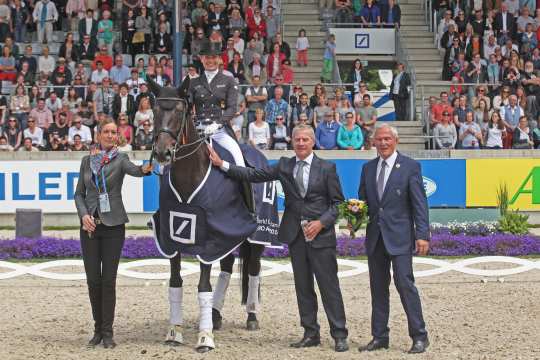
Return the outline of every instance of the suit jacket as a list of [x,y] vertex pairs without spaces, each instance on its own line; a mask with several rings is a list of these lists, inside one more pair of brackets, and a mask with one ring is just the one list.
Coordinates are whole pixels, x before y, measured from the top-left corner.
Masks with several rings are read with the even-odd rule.
[[124,177],[127,174],[133,176],[140,177],[144,176],[141,167],[136,165],[131,162],[127,154],[123,153],[118,153],[117,157],[112,160],[108,165],[105,165],[104,171],[111,212],[102,213],[99,207],[99,197],[98,192],[90,166],[90,156],[88,155],[82,158],[79,176],[74,198],[78,214],[81,219],[85,215],[93,215],[97,212],[103,223],[108,226],[114,226],[123,224],[129,221],[123,204],[121,191]]
[[[158,32],[159,33],[155,34],[154,41],[154,52],[157,53],[170,53],[172,50],[173,46],[172,42],[171,37],[170,35],[166,33],[162,34]],[[161,37],[163,38],[164,48],[165,46],[165,51],[163,52],[159,51]]]
[[[507,13],[506,20],[506,24],[507,30],[512,38],[514,38],[515,34],[516,26],[516,21],[513,15],[509,13]],[[495,16],[494,23],[494,29],[496,32],[498,38],[499,34],[503,29],[503,19],[502,15],[499,11]]]
[[266,169],[258,169],[235,166],[231,164],[227,174],[236,179],[254,182],[263,182],[279,180],[285,193],[285,209],[280,226],[278,237],[280,242],[290,244],[294,242],[301,228],[301,219],[320,220],[324,227],[312,242],[312,246],[318,248],[336,246],[336,237],[334,225],[338,216],[337,205],[344,200],[340,183],[334,163],[321,159],[314,155],[311,166],[306,196],[302,199],[295,181],[293,171],[296,164],[296,157],[289,158],[283,157],[277,163]]
[[386,184],[382,199],[379,199],[377,191],[377,168],[379,156],[363,165],[359,190],[359,199],[366,201],[368,206],[369,220],[367,225],[366,244],[367,255],[373,254],[380,235],[382,235],[385,247],[390,255],[399,255],[412,254],[415,248],[415,241],[419,239],[429,240],[429,220],[427,200],[423,184],[420,164],[416,161],[399,153]]
[[[79,20],[78,30],[80,42],[82,45],[84,35],[86,34],[86,18],[84,18]],[[94,20],[92,22],[92,28],[90,34],[91,42],[93,43],[97,43],[98,23],[98,21]]]
[[[127,97],[127,110],[126,114],[128,115],[130,122],[131,124],[133,120],[133,118],[137,110],[135,106],[135,101],[132,95],[128,94]],[[121,99],[120,94],[116,94],[113,100],[112,110],[112,114],[114,119],[117,119],[121,111]]]
[[[409,92],[408,88],[411,84],[409,74],[405,71],[401,77],[399,85],[399,92],[397,96],[397,97],[401,99],[407,99],[409,96]],[[396,79],[397,75],[394,75],[390,87],[390,99],[392,99],[396,98],[396,95],[393,93],[394,83]]]
[[196,113],[198,119],[211,119],[223,124],[228,124],[233,117],[237,110],[238,86],[233,78],[220,72],[215,75],[210,84],[208,82],[204,71],[199,77],[190,80],[188,93],[190,98],[190,103],[195,105]]
[[[401,16],[401,10],[399,5],[395,4],[393,7],[392,12],[393,17],[392,22],[397,25],[400,26]],[[388,18],[389,6],[387,5],[382,5],[381,8],[381,21],[385,23],[387,23],[389,19]]]
[[[71,60],[75,62],[78,62],[79,60],[80,51],[77,45],[75,44],[73,44],[71,54]],[[59,51],[58,56],[61,57],[66,58],[66,45],[67,44],[63,43],[60,48]]]
[[78,47],[79,53],[78,59],[81,60],[88,60],[93,61],[95,57],[95,55],[97,51],[97,46],[92,42],[91,41],[87,49],[84,48],[86,47],[82,44]]

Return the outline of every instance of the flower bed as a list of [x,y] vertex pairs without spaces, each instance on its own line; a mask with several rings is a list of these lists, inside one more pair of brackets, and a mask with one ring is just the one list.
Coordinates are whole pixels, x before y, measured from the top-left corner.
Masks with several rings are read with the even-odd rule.
[[[435,256],[485,256],[489,255],[518,256],[540,254],[540,237],[529,235],[521,236],[499,233],[481,234],[473,235],[461,233],[453,233],[444,226],[433,230],[430,255]],[[28,239],[20,238],[8,240],[0,240],[0,260],[15,259],[64,258],[77,258],[81,256],[79,239],[64,239],[49,237],[44,237],[37,239]],[[158,258],[162,257],[157,250],[153,238],[146,236],[127,237],[122,256],[127,259]],[[339,256],[353,257],[365,255],[365,237],[359,237],[351,240],[348,236],[339,236],[337,244],[337,252]],[[263,256],[273,258],[282,258],[288,256],[288,249],[266,249]]]

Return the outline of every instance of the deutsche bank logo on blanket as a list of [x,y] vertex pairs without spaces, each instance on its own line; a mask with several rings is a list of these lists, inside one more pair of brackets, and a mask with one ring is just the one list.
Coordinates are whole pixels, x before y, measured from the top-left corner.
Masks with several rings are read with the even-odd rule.
[[195,240],[196,220],[197,216],[195,214],[191,214],[180,212],[170,211],[169,225],[170,229],[170,236],[172,240],[185,244],[195,244]]
[[365,34],[355,34],[355,48],[366,49],[368,49],[370,46],[370,36],[371,35],[363,33]]

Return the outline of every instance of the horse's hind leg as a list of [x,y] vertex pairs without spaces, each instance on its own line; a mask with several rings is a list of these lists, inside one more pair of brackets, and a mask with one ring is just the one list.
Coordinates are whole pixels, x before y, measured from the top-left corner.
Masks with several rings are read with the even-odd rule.
[[246,303],[246,312],[248,313],[248,317],[246,325],[247,330],[255,330],[259,329],[259,324],[256,315],[259,308],[260,280],[261,260],[261,256],[264,250],[264,245],[248,244],[251,248],[249,258],[247,259],[248,275],[248,289]]
[[229,285],[235,259],[232,253],[220,261],[220,266],[221,270],[214,290],[212,311],[213,329],[218,331],[222,325],[222,319],[221,312],[223,307],[226,294]]
[[199,327],[199,335],[196,350],[201,353],[207,352],[215,348],[215,346],[212,331],[213,327],[212,322],[212,300],[213,296],[212,289],[210,282],[211,265],[207,265],[202,263],[200,265],[200,277],[198,287],[198,298],[200,310]]
[[176,256],[170,259],[170,270],[169,293],[170,315],[169,322],[170,320],[170,327],[166,337],[165,344],[176,346],[183,343],[182,329],[183,321],[183,281],[180,274],[181,264],[181,256],[179,252]]

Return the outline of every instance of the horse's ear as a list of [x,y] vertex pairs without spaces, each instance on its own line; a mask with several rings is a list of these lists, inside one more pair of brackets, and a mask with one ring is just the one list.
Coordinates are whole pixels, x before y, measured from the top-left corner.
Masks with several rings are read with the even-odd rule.
[[148,86],[150,90],[154,95],[154,96],[159,97],[161,93],[162,88],[163,87],[158,84],[149,76],[147,78]]

